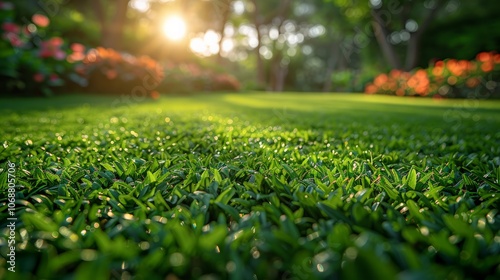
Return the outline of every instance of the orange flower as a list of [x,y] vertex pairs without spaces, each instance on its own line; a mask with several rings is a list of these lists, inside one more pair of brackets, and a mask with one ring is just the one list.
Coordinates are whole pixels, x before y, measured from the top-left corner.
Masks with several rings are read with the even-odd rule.
[[391,77],[398,78],[400,75],[401,77],[402,71],[396,69],[392,69],[394,70],[391,70],[390,75]]
[[423,79],[421,78],[426,78],[427,76],[427,72],[425,70],[421,69],[417,71],[415,75],[420,78]]
[[493,63],[490,61],[486,61],[488,62],[484,62],[481,66],[481,70],[487,73],[492,71],[494,67],[493,68]]
[[447,67],[452,74],[456,76],[461,76],[464,72],[464,70],[463,63],[457,61],[453,59],[450,59],[447,63]]
[[44,15],[38,14],[34,14],[32,17],[32,22],[42,28],[47,27],[50,23],[50,22],[49,18]]
[[444,71],[444,67],[440,66],[437,66],[433,68],[432,71],[433,75],[436,76],[440,76],[442,75]]
[[378,87],[372,84],[368,84],[365,89],[365,93],[369,94],[373,94],[377,93],[378,89]]
[[481,62],[486,62],[490,60],[491,60],[492,56],[492,54],[487,52],[482,52],[477,55],[476,59]]
[[374,79],[374,84],[379,87],[384,85],[387,82],[388,78],[386,74],[381,74]]

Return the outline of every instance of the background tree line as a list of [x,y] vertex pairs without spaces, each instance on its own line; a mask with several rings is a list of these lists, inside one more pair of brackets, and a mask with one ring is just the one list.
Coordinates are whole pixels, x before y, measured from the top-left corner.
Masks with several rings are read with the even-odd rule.
[[[194,62],[228,68],[239,76],[248,88],[280,91],[289,89],[309,91],[361,91],[364,83],[378,73],[392,69],[410,70],[416,67],[426,67],[435,60],[451,57],[459,59],[470,59],[482,51],[497,51],[500,45],[500,7],[495,0],[485,0],[478,2],[458,0],[415,0],[411,1],[395,0],[179,0],[173,1],[151,0],[50,0],[51,7],[57,7],[57,14],[52,18],[54,29],[69,40],[90,45],[98,45],[136,54],[146,54],[161,61]],[[188,24],[188,36],[179,42],[168,42],[161,33],[161,22],[169,14],[180,14]],[[202,36],[208,32],[216,35],[218,47],[215,52],[199,55],[190,50],[190,43],[193,38]],[[48,1],[24,0],[19,3],[27,14],[46,8]]]

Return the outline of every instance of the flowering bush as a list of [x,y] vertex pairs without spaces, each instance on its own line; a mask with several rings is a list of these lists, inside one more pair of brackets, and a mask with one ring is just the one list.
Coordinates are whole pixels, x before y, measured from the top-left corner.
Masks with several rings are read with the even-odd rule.
[[490,97],[499,93],[500,71],[500,55],[493,52],[482,52],[476,56],[476,59],[471,61],[463,60],[449,59],[442,61],[438,61],[432,66],[426,69],[418,69],[412,72],[406,72],[397,70],[393,70],[388,74],[381,74],[374,79],[373,82],[366,85],[365,92],[368,94],[380,94],[404,96],[424,96],[447,97],[469,97],[480,94],[483,96],[488,92]]
[[226,73],[221,73],[208,69],[204,69],[197,64],[192,63],[188,64],[182,64],[176,65],[167,63],[165,73],[166,78],[160,86],[162,91],[169,92],[184,92],[207,91],[239,91],[241,87],[240,82],[233,76]]
[[68,57],[71,61],[79,61],[83,62],[75,67],[77,77],[73,77],[73,81],[82,81],[78,84],[84,87],[85,91],[96,92],[131,94],[138,90],[148,93],[155,91],[162,80],[164,75],[162,66],[156,61],[146,56],[141,56],[137,57],[129,54],[118,52],[112,49],[104,48],[100,47],[93,49],[86,50],[84,46],[79,45],[72,46],[73,54]]
[[220,73],[205,69],[196,64],[176,64],[168,63],[164,66],[147,56],[135,56],[100,47],[88,50],[73,48],[73,54],[67,57],[71,60],[82,60],[82,64],[75,67],[79,77],[73,77],[74,82],[81,78],[85,91],[93,92],[131,94],[143,95],[147,94],[154,99],[159,97],[159,92],[169,92],[218,91],[229,90],[236,91],[240,89],[240,83],[236,78],[228,74]]
[[[158,62],[146,56],[135,56],[100,47],[87,49],[84,45],[76,43],[70,44],[60,37],[45,35],[50,33],[49,27],[51,22],[49,18],[41,14],[34,14],[29,22],[21,24],[14,22],[15,14],[15,6],[11,2],[0,2],[0,57],[2,64],[0,71],[0,89],[2,93],[22,93],[31,95],[40,94],[49,95],[53,93],[54,88],[65,85],[66,90],[70,89],[82,90],[90,92],[115,93],[138,95],[148,95],[154,99],[159,98],[159,91],[168,92],[224,90],[238,90],[240,86],[239,82],[231,75],[218,73],[202,68],[195,64],[169,65],[165,68]],[[168,76],[168,80],[164,80],[164,76]]]
[[13,22],[15,10],[13,4],[9,2],[0,2],[0,22],[1,26],[0,37],[0,59],[4,62],[0,71],[0,88],[2,92],[15,93],[25,93],[31,95],[41,93],[47,95],[52,93],[52,88],[63,85],[68,73],[71,73],[76,61],[68,61],[67,56],[73,52],[68,48],[63,39],[59,37],[52,37],[46,38],[38,35],[42,33],[47,33],[47,28],[50,23],[50,19],[44,15],[40,14],[34,14],[31,19],[31,22],[26,22],[23,26]]

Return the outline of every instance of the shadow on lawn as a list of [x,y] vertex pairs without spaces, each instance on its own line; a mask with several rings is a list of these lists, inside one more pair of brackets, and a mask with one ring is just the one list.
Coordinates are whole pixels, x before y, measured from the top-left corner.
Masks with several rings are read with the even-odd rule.
[[344,98],[338,98],[338,100],[318,99],[314,100],[306,99],[288,104],[279,99],[269,98],[265,96],[249,96],[253,102],[246,102],[242,99],[229,96],[219,102],[219,106],[230,108],[235,111],[265,120],[276,125],[282,125],[288,122],[296,126],[302,123],[306,126],[311,126],[310,117],[318,121],[318,127],[327,127],[336,125],[328,125],[329,122],[347,123],[360,122],[371,124],[375,126],[393,124],[413,124],[428,128],[448,128],[458,124],[470,127],[478,125],[500,126],[500,108],[487,108],[476,106],[467,107],[455,102],[448,104],[444,103],[429,105],[414,103],[405,104],[381,102],[372,102],[368,100]]
[[462,100],[454,100],[434,101],[427,99],[370,96],[355,94],[339,94],[257,93],[235,94],[221,93],[217,94],[171,95],[163,97],[157,102],[150,99],[145,99],[141,101],[128,100],[120,100],[120,97],[110,96],[75,94],[50,98],[6,98],[0,99],[0,111],[27,112],[58,110],[64,111],[79,108],[106,110],[117,109],[123,112],[130,110],[138,110],[149,111],[156,108],[162,109],[167,112],[174,112],[190,114],[204,111],[222,113],[230,116],[241,115],[250,120],[254,120],[271,125],[302,127],[335,127],[342,124],[350,124],[358,122],[375,126],[395,124],[413,125],[429,128],[435,127],[444,128],[459,124],[469,127],[479,125],[500,126],[500,101],[481,102]]

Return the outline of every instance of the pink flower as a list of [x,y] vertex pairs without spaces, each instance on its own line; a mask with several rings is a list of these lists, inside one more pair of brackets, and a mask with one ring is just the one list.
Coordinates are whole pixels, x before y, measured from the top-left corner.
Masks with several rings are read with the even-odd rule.
[[39,83],[43,82],[44,78],[44,75],[41,73],[35,73],[33,77],[34,81]]
[[57,60],[64,60],[66,57],[66,53],[63,51],[59,49],[58,49],[54,52],[53,57]]
[[72,43],[70,47],[73,52],[78,53],[83,53],[85,50],[85,46],[81,44],[77,43]]
[[72,63],[79,61],[83,61],[81,60],[85,59],[85,54],[81,52],[76,52],[72,54],[71,54],[67,57],[67,61],[71,63]]
[[38,14],[34,14],[32,17],[32,22],[40,27],[47,27],[50,23],[50,22],[49,18],[44,15]]
[[62,38],[58,37],[54,37],[52,38],[48,41],[49,43],[50,44],[55,47],[60,47],[64,42]]
[[41,43],[40,51],[39,53],[39,57],[43,58],[47,58],[52,57],[57,60],[64,60],[66,57],[66,53],[60,49],[61,45],[63,44],[63,40],[62,39],[58,37],[54,37],[47,41]]
[[23,41],[21,40],[17,34],[11,33],[6,35],[9,41],[13,47],[21,47],[23,45]]
[[19,33],[20,29],[18,25],[14,23],[8,22],[6,22],[2,24],[2,28],[5,32],[14,33]]

